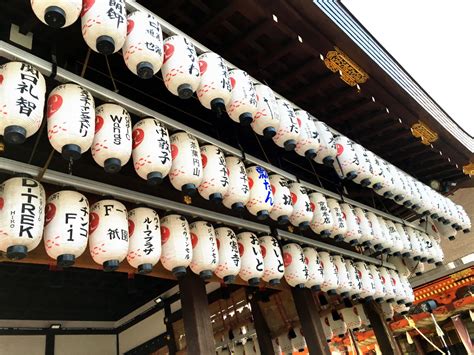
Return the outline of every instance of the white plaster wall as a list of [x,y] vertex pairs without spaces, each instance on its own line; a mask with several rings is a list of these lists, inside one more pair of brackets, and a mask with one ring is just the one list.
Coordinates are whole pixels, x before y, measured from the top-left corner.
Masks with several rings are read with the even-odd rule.
[[11,355],[44,355],[45,353],[46,336],[42,335],[34,336],[28,336],[15,335],[11,336],[0,336],[0,354]]
[[[55,335],[55,355],[116,355],[116,335]],[[44,348],[41,354],[44,355]],[[26,355],[30,353],[22,353]]]

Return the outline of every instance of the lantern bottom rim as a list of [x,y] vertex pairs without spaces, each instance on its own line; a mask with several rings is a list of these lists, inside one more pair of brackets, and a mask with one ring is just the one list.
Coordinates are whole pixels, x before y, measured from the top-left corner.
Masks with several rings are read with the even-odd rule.
[[322,160],[324,165],[332,167],[334,163],[334,158],[329,156],[327,157],[326,157]]
[[384,301],[383,297],[378,297],[380,298],[376,298],[375,301],[375,302],[380,303],[382,303]]
[[118,268],[120,263],[118,259],[117,261],[116,259],[114,260],[109,260],[104,262],[103,264],[103,268],[105,272],[110,272],[114,271]]
[[330,236],[331,234],[332,233],[328,230],[324,230],[320,232],[320,236],[324,238],[326,238]]
[[376,183],[371,187],[375,190],[379,190],[383,187],[381,183]]
[[285,225],[289,223],[289,217],[286,215],[282,215],[277,218],[277,223],[280,225]]
[[326,292],[328,294],[326,295],[332,296],[337,295],[337,291],[335,289],[331,289]]
[[340,242],[344,240],[344,236],[340,234],[339,234],[335,236],[334,239],[336,242]]
[[22,245],[13,245],[8,247],[6,253],[7,253],[7,257],[12,260],[18,260],[22,259],[26,257],[28,252],[28,248],[26,246]]
[[314,285],[311,287],[311,291],[316,292],[322,291],[321,290],[321,289],[320,285]]
[[104,168],[105,172],[115,174],[113,173],[118,173],[121,169],[121,160],[117,158],[109,158],[105,160],[104,164]]
[[268,218],[269,216],[269,212],[266,210],[262,210],[256,213],[258,214],[256,216],[258,220],[264,220]]
[[256,277],[255,278],[251,278],[248,280],[248,284],[251,286],[255,286],[254,287],[259,285],[260,283],[260,278]]
[[395,301],[395,299],[394,298],[390,298],[385,301],[388,303],[394,303]]
[[403,254],[402,252],[402,257],[409,257],[411,255],[410,252],[404,252]]
[[213,274],[211,270],[204,270],[199,273],[199,277],[203,280],[207,280],[211,278]]
[[9,125],[11,126],[7,126],[4,130],[4,138],[7,143],[14,144],[23,144],[26,139],[26,129],[20,126],[16,125]]
[[215,204],[219,204],[221,203],[223,198],[221,193],[214,193],[210,195],[209,196],[209,200],[215,203]]
[[388,191],[384,193],[384,197],[389,198],[391,198],[393,195],[393,193]]
[[72,266],[75,262],[75,255],[71,254],[62,254],[57,257],[57,265],[58,265],[62,267],[68,267]]
[[263,136],[265,139],[269,139],[273,138],[276,134],[276,129],[273,127],[266,127],[263,131]]
[[305,221],[303,222],[301,222],[298,226],[298,228],[302,231],[306,230],[308,229],[310,224],[308,223],[310,222]]
[[189,99],[193,94],[193,90],[191,85],[187,83],[182,83],[184,84],[179,85],[177,89],[178,97],[181,99]]
[[373,296],[367,296],[369,297],[365,297],[364,300],[365,303],[368,303],[374,300]]
[[352,246],[355,246],[359,244],[357,240],[355,239],[352,240],[348,243]]
[[343,298],[348,298],[350,295],[350,293],[348,292],[343,292],[339,295]]
[[269,281],[269,283],[271,286],[275,286],[280,284],[280,279],[273,279]]
[[251,113],[249,112],[245,112],[239,115],[239,121],[241,125],[247,126],[251,124],[253,120],[253,117]]
[[356,172],[352,171],[346,174],[346,178],[347,180],[351,180],[355,179],[358,175]]
[[222,115],[225,110],[225,103],[223,99],[221,98],[214,98],[210,103],[211,110],[216,113],[218,117],[222,116]]
[[44,21],[51,27],[56,28],[62,28],[64,25],[66,21],[66,16],[65,11],[61,8],[57,6],[49,6],[45,11],[44,17]]
[[398,252],[394,252],[393,255],[393,256],[397,256],[397,257],[401,256],[401,252],[397,251]]
[[235,211],[239,212],[243,211],[245,206],[244,205],[242,202],[237,202],[233,204],[232,203],[231,209]]
[[173,276],[174,275],[178,280],[183,278],[186,274],[186,267],[182,266],[179,266],[172,269]]
[[396,195],[394,198],[394,200],[399,202],[399,201],[403,200],[403,196],[401,195]]
[[191,183],[187,184],[184,184],[181,189],[184,194],[188,196],[193,196],[196,192],[196,185]]
[[153,268],[153,264],[149,263],[145,263],[138,266],[137,270],[139,274],[146,274],[151,272]]
[[156,186],[162,183],[163,179],[163,175],[159,172],[151,172],[147,174],[147,184],[150,186]]
[[223,278],[224,283],[227,284],[232,284],[235,280],[236,277],[233,275],[228,275]]
[[366,187],[370,186],[371,182],[370,179],[366,178],[366,179],[361,180],[361,185],[362,187]]
[[149,79],[153,77],[154,73],[154,68],[152,64],[148,62],[144,61],[137,64],[136,69],[138,77],[142,79]]
[[104,55],[110,55],[114,53],[115,51],[115,42],[112,37],[106,35],[102,35],[97,38],[96,43],[96,48],[98,52]]
[[375,246],[374,244],[374,249],[377,251],[379,251],[383,249],[383,246],[380,244],[376,244]]
[[286,151],[293,151],[295,149],[297,142],[296,144],[296,140],[292,139],[285,141],[283,145],[284,145],[285,152]]
[[305,151],[305,156],[306,158],[311,160],[315,158],[317,154],[316,150],[314,149],[309,149]]
[[70,159],[74,160],[78,160],[81,156],[81,147],[75,144],[67,144],[62,147],[61,154],[64,159],[69,161]]

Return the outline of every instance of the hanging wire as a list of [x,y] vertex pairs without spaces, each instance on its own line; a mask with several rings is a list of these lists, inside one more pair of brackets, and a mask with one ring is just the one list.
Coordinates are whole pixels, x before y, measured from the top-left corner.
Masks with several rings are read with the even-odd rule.
[[51,162],[52,159],[55,151],[56,150],[52,149],[45,164],[41,170],[40,171],[36,179],[39,182],[41,182],[42,179]]
[[253,131],[252,131],[255,137],[262,152],[264,156],[266,161],[270,164],[271,164],[271,163],[261,143],[260,139],[257,134]]
[[88,49],[85,60],[83,64],[83,65],[80,76],[83,77],[84,77],[85,73],[87,69],[90,58],[91,50],[89,47]]
[[311,159],[308,159],[310,165],[312,169],[314,174],[316,177],[318,181],[319,186],[323,188],[324,188],[324,187],[320,179],[319,175],[318,175]]
[[104,56],[105,58],[106,63],[109,74],[109,76],[111,80],[112,84],[114,88],[114,92],[116,93],[120,92],[119,91],[117,87],[114,79],[113,76],[112,72],[108,58],[108,56]]

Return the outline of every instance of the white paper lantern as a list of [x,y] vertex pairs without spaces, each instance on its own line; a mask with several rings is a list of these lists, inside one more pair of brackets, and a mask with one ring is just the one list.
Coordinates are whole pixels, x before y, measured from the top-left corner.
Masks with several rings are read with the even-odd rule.
[[395,313],[402,315],[405,315],[409,313],[410,307],[409,307],[404,304],[393,304],[392,306]]
[[355,178],[359,175],[361,169],[360,164],[359,158],[355,150],[353,141],[346,137],[341,135],[334,135],[337,149],[337,157],[333,164],[334,168],[339,175],[340,176],[346,179],[351,180]]
[[329,295],[333,295],[337,294],[337,289],[339,285],[338,283],[338,279],[332,256],[328,252],[322,251],[318,251],[319,256],[321,264],[323,268],[324,280],[323,284],[321,286],[321,290],[325,292]]
[[346,203],[340,203],[340,207],[346,222],[347,230],[344,236],[345,241],[350,243],[352,245],[356,245],[361,244],[362,232],[359,224],[354,213],[354,210],[352,206]]
[[186,273],[186,269],[191,263],[193,256],[191,237],[188,222],[182,215],[171,214],[161,218],[161,237],[162,251],[160,260],[164,268],[170,271],[179,279],[183,277]]
[[130,159],[132,151],[132,138],[131,121],[129,113],[119,105],[113,104],[104,104],[96,108],[95,133],[91,150],[92,155],[96,163],[104,168],[107,173],[117,173]]
[[245,355],[259,355],[261,354],[259,348],[257,339],[247,339],[246,343],[244,345]]
[[250,198],[250,193],[246,169],[244,163],[239,158],[232,156],[225,157],[225,161],[229,180],[229,185],[227,191],[224,195],[223,202],[224,206],[235,211],[242,211]]
[[387,258],[387,261],[395,266],[400,275],[403,275],[408,277],[411,273],[411,272],[408,266],[405,262],[405,259],[400,257],[395,256],[391,256]]
[[396,291],[392,282],[390,274],[387,268],[383,267],[379,267],[378,269],[382,286],[384,290],[385,295],[384,296],[384,300],[389,303],[393,303],[395,300]]
[[252,128],[257,134],[262,135],[266,138],[271,138],[275,136],[280,124],[280,113],[273,90],[265,85],[258,83],[254,84],[257,97],[257,111],[254,115],[251,125]]
[[372,211],[367,211],[365,214],[368,220],[373,233],[373,237],[372,244],[375,250],[379,251],[380,250],[384,249],[383,245],[384,241],[384,235],[381,228],[377,214],[376,216]]
[[180,35],[175,35],[169,37],[164,40],[164,58],[161,70],[164,82],[167,89],[173,94],[182,99],[189,99],[199,87],[200,79],[200,72],[198,60],[194,45],[185,37]]
[[316,130],[318,134],[320,144],[316,155],[314,159],[317,163],[332,167],[334,162],[337,155],[337,149],[334,137],[330,129],[324,122],[315,120],[314,122]]
[[284,277],[284,264],[281,250],[279,246],[278,242],[275,237],[269,236],[263,236],[259,238],[259,242],[264,263],[264,274],[262,278],[265,282],[267,282],[271,285],[276,285],[280,283],[280,279]]
[[406,295],[405,292],[404,288],[400,280],[400,278],[398,274],[395,270],[391,269],[387,269],[388,272],[390,276],[390,280],[392,284],[393,289],[394,289],[395,296],[394,297],[397,304],[401,304],[405,302]]
[[396,192],[395,188],[398,186],[395,179],[393,175],[389,173],[384,166],[383,160],[370,151],[367,151],[368,156],[371,161],[374,174],[371,180],[371,188],[378,194],[387,198],[392,198]]
[[283,258],[285,270],[284,274],[286,282],[292,287],[296,287],[303,288],[308,279],[308,267],[306,263],[302,248],[299,244],[293,243],[289,243],[282,247]]
[[344,258],[340,255],[333,255],[333,262],[335,267],[338,280],[338,285],[337,292],[341,297],[346,298],[350,296],[351,286],[350,278],[346,266]]
[[160,70],[163,62],[164,55],[162,29],[157,19],[151,13],[147,13],[140,11],[134,11],[127,16],[127,36],[122,50],[125,63],[131,72],[143,79],[149,79]]
[[408,226],[403,226],[403,228],[409,238],[411,246],[411,251],[410,256],[413,260],[417,261],[421,259],[421,253],[422,253],[421,249],[421,245],[417,235],[414,229]]
[[325,335],[326,341],[329,343],[334,335],[332,330],[330,326],[329,319],[330,315],[328,315],[324,317],[322,322],[323,331]]
[[327,198],[327,203],[330,210],[334,222],[333,227],[331,231],[330,237],[336,240],[336,241],[340,241],[344,240],[345,233],[347,232],[347,224],[345,219],[342,213],[341,208],[337,200],[331,198]]
[[44,77],[36,68],[29,64],[20,62],[10,62],[0,66],[0,100],[1,104],[0,117],[0,133],[4,138],[6,142],[13,144],[20,144],[39,130],[43,119],[43,113],[45,100],[46,86]]
[[159,261],[161,254],[161,241],[160,222],[158,213],[154,209],[143,207],[139,207],[128,211],[129,238],[129,247],[127,256],[127,260],[130,265],[138,270],[138,274],[145,274],[151,272],[153,268]]
[[215,270],[215,274],[227,284],[234,282],[236,276],[240,273],[241,263],[239,252],[239,249],[236,235],[229,227],[217,227],[215,230],[216,241],[218,252],[218,264]]
[[328,316],[329,324],[333,334],[336,335],[343,338],[347,331],[347,327],[345,323],[342,320],[336,311],[332,311],[331,315]]
[[283,353],[281,348],[279,344],[278,343],[278,338],[273,338],[275,339],[272,339],[273,350],[275,355],[282,355]]
[[348,308],[344,308],[340,310],[341,316],[348,329],[350,329],[354,331],[358,331],[362,326],[362,321],[359,315],[354,312],[354,307],[350,307]]
[[45,210],[44,242],[47,254],[56,261],[58,265],[65,267],[73,265],[76,259],[83,254],[87,246],[89,229],[89,203],[85,196],[75,191],[64,190],[54,193],[48,198]]
[[391,249],[394,256],[401,256],[403,251],[404,251],[404,244],[402,238],[398,232],[398,231],[395,225],[392,221],[387,219],[385,222],[388,231],[390,235],[393,242],[393,245]]
[[370,328],[372,327],[370,321],[367,317],[364,310],[363,305],[359,303],[352,308],[354,308],[354,312],[360,317],[362,325],[362,327],[366,328]]
[[324,281],[324,276],[323,267],[318,253],[315,249],[310,247],[305,247],[307,248],[303,248],[303,252],[308,269],[308,278],[305,284],[305,287],[309,288],[313,291],[316,292],[321,290],[321,286]]
[[375,286],[372,274],[370,272],[366,263],[362,261],[358,261],[353,264],[358,274],[360,281],[361,288],[359,293],[360,297],[367,301],[372,300],[375,293]]
[[296,153],[309,159],[314,159],[316,156],[321,144],[319,135],[317,131],[314,123],[315,119],[307,112],[303,110],[296,110],[295,112],[297,121],[300,128],[300,132],[295,149]]
[[354,143],[353,146],[358,158],[360,165],[359,174],[352,180],[364,187],[368,187],[368,186],[372,185],[372,179],[374,172],[371,161],[368,154],[368,151],[363,147],[360,144]]
[[25,258],[28,252],[36,248],[41,241],[43,232],[45,201],[45,193],[41,184],[33,179],[25,177],[14,177],[3,182],[0,186],[0,250],[6,253],[8,258],[13,260]]
[[374,298],[376,302],[380,303],[384,300],[385,292],[380,275],[378,268],[378,267],[372,264],[367,264],[368,268],[370,273],[371,273],[373,281],[375,288]]
[[229,73],[232,90],[231,91],[231,99],[226,105],[226,109],[227,113],[232,120],[243,125],[249,125],[253,120],[254,115],[257,113],[257,95],[253,84],[249,76],[245,71],[235,68],[229,70]]
[[359,294],[361,286],[361,282],[357,271],[355,268],[353,260],[347,259],[345,259],[345,264],[349,279],[349,283],[350,287],[349,295],[354,298],[355,298],[359,297]]
[[127,24],[126,5],[124,0],[105,1],[93,0],[84,0],[81,15],[82,34],[85,41],[92,50],[105,55],[109,55],[120,50],[124,44],[127,33]]
[[362,208],[358,207],[354,207],[353,209],[354,215],[359,226],[361,232],[361,236],[359,240],[360,244],[367,247],[372,245],[372,242],[374,238],[373,236],[373,232],[369,221],[364,210]]
[[245,353],[244,345],[241,343],[236,343],[234,346],[233,355],[244,355]]
[[295,149],[301,130],[297,120],[296,115],[293,109],[289,103],[285,100],[281,99],[277,99],[277,105],[279,110],[280,118],[280,124],[276,134],[272,139],[278,146],[284,148],[287,152]]
[[281,176],[276,174],[273,174],[269,176],[274,203],[270,215],[271,218],[277,222],[282,225],[289,223],[289,218],[293,212],[292,197],[288,185],[288,180]]
[[293,328],[293,330],[296,336],[290,340],[293,347],[293,348],[297,350],[297,352],[302,352],[305,350],[306,346],[306,342],[302,332],[302,329],[300,328]]
[[170,138],[172,162],[172,166],[169,174],[170,182],[177,190],[181,191],[185,194],[190,195],[194,194],[197,188],[201,183],[203,176],[202,159],[201,161],[199,143],[195,137],[185,132],[179,132],[174,134]]
[[381,303],[381,309],[384,316],[385,321],[389,322],[393,320],[394,312],[394,310],[392,304],[386,302],[382,302],[384,303]]
[[231,91],[232,89],[228,70],[221,56],[213,52],[205,52],[198,57],[201,80],[197,92],[197,97],[203,106],[214,111],[219,117],[224,111],[226,106],[229,102],[231,98]]
[[282,352],[285,354],[292,354],[294,350],[290,338],[288,337],[288,333],[285,332],[279,336],[277,340]]
[[264,263],[258,239],[254,233],[248,232],[240,232],[237,236],[239,252],[241,260],[241,268],[239,274],[239,276],[251,286],[257,286],[264,274]]
[[387,226],[386,221],[383,217],[378,216],[378,220],[381,232],[383,238],[381,242],[383,248],[382,252],[385,253],[393,253],[394,241],[392,238],[392,236],[389,231]]
[[313,218],[310,224],[310,227],[312,231],[324,238],[330,236],[331,232],[334,227],[334,221],[330,210],[327,203],[326,197],[322,194],[318,192],[309,193],[310,205],[313,212]]
[[246,169],[250,193],[250,198],[246,205],[249,212],[253,215],[257,216],[258,219],[263,220],[269,216],[273,206],[273,195],[268,174],[264,168],[260,166],[253,166]]
[[63,28],[71,25],[80,17],[82,6],[82,0],[31,0],[31,5],[34,12],[38,19],[44,23],[54,28]]
[[129,236],[127,215],[127,211],[124,205],[118,201],[105,199],[98,202],[92,205],[90,210],[89,237],[89,247],[92,258],[98,264],[103,266],[104,271],[115,271],[119,266],[120,262],[126,258],[128,252],[129,242]]
[[403,224],[398,223],[394,223],[396,229],[402,241],[403,247],[402,252],[402,256],[405,257],[409,257],[411,254],[411,244],[410,239],[402,225]]
[[221,203],[229,187],[229,180],[224,153],[221,149],[213,145],[205,145],[200,148],[203,171],[203,178],[198,188],[199,194],[204,198],[212,201],[216,203]]
[[219,257],[215,232],[211,223],[203,221],[196,221],[189,225],[191,236],[191,241],[193,250],[192,255],[192,261],[190,265],[191,270],[205,280],[212,277],[212,272],[217,268],[219,261]]
[[414,293],[409,281],[408,282],[408,278],[405,276],[400,276],[400,280],[401,284],[404,289],[406,297],[404,300],[404,304],[408,306],[411,306],[413,303],[415,299]]
[[304,230],[308,228],[313,218],[313,210],[312,210],[308,194],[307,194],[306,189],[302,184],[298,183],[289,183],[289,189],[290,193],[293,207],[293,211],[290,216],[290,220],[291,224],[297,227],[301,230]]

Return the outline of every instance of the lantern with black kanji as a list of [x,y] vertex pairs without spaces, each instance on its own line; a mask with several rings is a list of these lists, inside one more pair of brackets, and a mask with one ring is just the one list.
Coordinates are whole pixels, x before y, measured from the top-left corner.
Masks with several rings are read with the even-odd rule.
[[132,136],[131,121],[129,113],[119,105],[113,104],[104,104],[96,108],[95,133],[91,150],[92,155],[96,163],[104,168],[107,173],[116,173],[129,161],[132,151]]
[[249,212],[261,220],[268,218],[273,207],[273,195],[268,174],[264,168],[260,166],[253,166],[246,169],[250,193],[250,198],[246,205]]
[[395,289],[393,283],[392,284],[390,273],[389,273],[387,268],[383,267],[379,267],[378,270],[383,289],[384,289],[384,301],[390,303],[394,302],[395,300]]
[[293,208],[291,194],[288,185],[288,181],[283,177],[279,175],[275,174],[270,174],[269,179],[273,195],[274,203],[270,214],[270,218],[276,221],[282,225],[289,223],[289,218],[293,212]]
[[76,84],[68,83],[56,87],[50,94],[47,103],[47,119],[48,139],[55,150],[60,153],[67,160],[71,159],[76,160],[80,158],[81,154],[89,150],[93,142],[95,129],[95,108],[94,99],[90,93],[82,87]]
[[250,198],[250,193],[248,179],[246,169],[244,163],[239,158],[232,156],[225,157],[225,161],[229,180],[229,185],[223,199],[223,205],[226,207],[235,211],[242,211]]
[[257,111],[257,97],[255,89],[250,77],[245,71],[235,68],[229,70],[229,73],[232,90],[231,91],[231,99],[226,105],[226,109],[227,113],[232,120],[239,123],[239,122],[244,125],[248,125],[252,122],[253,118]]
[[352,245],[356,245],[360,244],[360,240],[362,237],[362,232],[359,224],[354,213],[354,210],[352,206],[346,203],[340,203],[340,207],[346,222],[347,230],[344,236],[345,236],[344,240]]
[[34,12],[40,21],[54,28],[63,28],[72,25],[80,16],[83,3],[82,0],[31,0],[31,5]]
[[281,99],[277,99],[277,103],[280,115],[280,124],[277,131],[276,135],[272,138],[275,143],[280,147],[284,148],[287,152],[295,149],[300,133],[300,127],[294,110],[288,101]]
[[277,240],[271,236],[263,236],[259,238],[260,247],[264,262],[264,274],[262,277],[263,280],[271,285],[276,285],[280,283],[280,279],[284,277],[284,264],[281,250]]
[[200,148],[200,153],[202,161],[203,175],[202,181],[198,188],[199,193],[204,199],[212,201],[216,203],[221,203],[226,192],[227,192],[229,185],[229,180],[224,153],[221,149],[213,145],[205,145]]
[[170,138],[172,162],[172,166],[169,174],[170,182],[177,190],[182,191],[185,195],[190,195],[194,194],[201,182],[203,177],[202,160],[201,160],[199,144],[195,137],[185,132],[180,132],[173,134]]
[[257,286],[264,274],[264,263],[258,238],[254,233],[248,232],[240,232],[237,236],[239,252],[241,260],[241,270],[240,268],[239,276],[251,286]]
[[394,242],[392,238],[392,236],[389,231],[385,220],[383,217],[377,216],[378,219],[382,237],[382,239],[381,243],[383,248],[382,252],[385,253],[392,253],[393,251]]
[[310,247],[303,248],[303,252],[308,269],[308,278],[305,284],[305,287],[309,288],[313,291],[320,291],[322,283],[324,282],[324,278],[323,267],[320,260],[318,253],[314,248]]
[[402,237],[399,233],[395,225],[391,220],[387,219],[385,222],[388,231],[393,241],[393,245],[391,249],[392,250],[392,254],[396,256],[401,256],[403,251],[405,251],[404,247],[404,243]]
[[382,243],[384,243],[384,235],[381,228],[378,217],[373,212],[369,211],[365,213],[372,231],[373,240],[371,242],[374,249],[378,251],[384,249]]
[[372,277],[374,283],[375,291],[374,296],[373,296],[376,302],[381,303],[384,299],[385,295],[385,291],[382,283],[380,274],[377,266],[373,264],[368,264],[367,266]]
[[89,203],[85,196],[75,191],[65,190],[54,193],[48,198],[45,210],[44,242],[46,251],[49,256],[56,261],[59,266],[66,267],[73,265],[76,259],[83,254],[87,246],[89,230]]
[[233,283],[241,268],[241,263],[237,238],[233,230],[227,227],[220,226],[215,228],[215,232],[218,255],[218,264],[215,270],[216,276],[222,279],[227,284]]
[[354,305],[354,312],[359,315],[360,319],[361,319],[362,327],[367,328],[372,328],[370,321],[365,313],[362,303],[361,303]]
[[351,281],[349,277],[348,270],[347,270],[344,258],[341,255],[335,254],[333,256],[333,261],[336,271],[338,279],[338,286],[337,291],[340,296],[344,298],[349,297],[351,289]]
[[353,209],[354,215],[359,226],[361,232],[361,236],[359,240],[360,244],[363,246],[371,246],[372,244],[373,239],[372,230],[371,226],[363,209],[359,207],[353,207]]
[[268,139],[274,137],[280,125],[280,114],[276,99],[272,89],[265,85],[258,83],[254,85],[256,91],[257,99],[257,111],[254,115],[251,125],[252,129],[258,134]]
[[93,204],[90,209],[89,238],[89,247],[92,258],[98,264],[103,266],[104,271],[115,271],[119,266],[120,262],[124,260],[127,256],[129,244],[129,237],[127,211],[124,205],[119,201],[105,199]]
[[350,287],[349,296],[353,298],[357,298],[359,295],[360,285],[360,281],[359,276],[355,268],[353,260],[347,258],[345,259],[345,263],[346,269],[348,274]]
[[304,230],[308,228],[313,218],[313,210],[311,206],[310,201],[306,189],[302,184],[294,182],[289,184],[289,188],[292,201],[293,208],[293,212],[290,216],[290,221],[293,226],[299,227],[300,230]]
[[164,55],[162,30],[159,22],[151,13],[147,13],[140,11],[134,11],[127,16],[127,36],[122,50],[125,63],[131,72],[143,79],[149,79],[160,70],[163,62]]
[[316,233],[320,235],[324,238],[330,236],[332,230],[334,226],[334,221],[330,210],[327,203],[326,197],[322,194],[318,192],[313,192],[309,194],[310,204],[313,211],[313,217],[310,226],[311,230]]
[[127,22],[126,5],[125,0],[103,1],[105,0],[84,0],[81,15],[82,34],[85,41],[92,50],[105,55],[109,55],[120,50],[124,44],[127,33]]
[[143,207],[139,207],[128,211],[129,240],[129,247],[127,256],[127,260],[130,265],[138,270],[138,274],[145,274],[151,272],[153,268],[159,261],[161,254],[161,241],[160,222],[158,213],[154,209]]
[[336,241],[343,241],[345,235],[347,231],[347,224],[338,201],[332,198],[327,198],[327,204],[331,213],[334,222],[333,227],[329,236]]
[[7,143],[16,144],[21,144],[29,137],[36,133],[39,129],[42,123],[45,100],[46,86],[44,77],[36,68],[29,64],[20,62],[10,62],[0,66],[0,133],[4,138]]
[[388,273],[390,276],[390,280],[394,290],[395,296],[394,294],[395,301],[399,304],[404,304],[406,296],[404,288],[397,271],[396,271],[392,269],[387,269]]
[[191,242],[193,250],[192,255],[192,260],[190,266],[192,271],[203,279],[210,279],[214,270],[218,267],[219,257],[215,232],[211,223],[204,221],[195,221],[189,225],[191,236]]
[[358,176],[360,168],[360,162],[355,150],[354,146],[354,142],[348,138],[342,135],[334,135],[337,149],[337,157],[333,164],[334,168],[339,175],[339,176],[348,180],[352,180]]
[[298,327],[299,328],[293,328],[293,331],[296,336],[290,340],[293,347],[293,348],[297,350],[297,352],[303,352],[306,347],[306,342],[302,332],[302,329]]
[[322,324],[323,332],[325,336],[327,342],[329,343],[334,335],[330,326],[329,319],[330,315],[326,315],[323,319]]
[[14,260],[26,257],[28,252],[36,248],[41,241],[43,232],[45,201],[45,192],[42,186],[38,181],[25,177],[14,177],[3,182],[0,186],[0,250],[6,253],[7,257]]
[[186,269],[190,264],[192,260],[193,254],[190,230],[187,220],[183,216],[175,214],[170,214],[160,219],[161,227],[161,237],[162,251],[160,259],[164,268],[172,272],[178,279],[183,277],[186,273]]
[[318,252],[323,269],[324,281],[321,286],[321,290],[325,292],[329,295],[334,295],[337,293],[338,285],[338,279],[332,256],[328,252],[322,251],[318,251]]
[[354,310],[354,307],[346,307],[348,308],[343,308],[339,310],[340,313],[342,318],[348,329],[350,329],[354,331],[358,331],[361,328],[362,324],[361,318],[359,316]]
[[360,291],[359,293],[360,297],[367,301],[373,300],[375,293],[375,286],[373,278],[370,272],[366,263],[362,261],[358,261],[354,263],[355,270],[358,274],[360,281]]
[[320,144],[316,155],[314,159],[317,163],[332,167],[335,159],[337,155],[337,149],[334,137],[331,131],[327,125],[323,121],[314,120],[315,127],[318,134]]
[[368,154],[368,150],[359,144],[355,143],[354,142],[353,147],[356,153],[359,163],[359,171],[357,176],[353,180],[354,182],[359,184],[364,187],[372,186],[373,171],[372,162]]
[[347,327],[346,325],[336,310],[333,310],[330,315],[328,315],[329,324],[333,334],[337,335],[337,336],[342,338],[345,334],[347,331]]
[[298,124],[300,127],[300,132],[295,149],[296,153],[309,159],[314,159],[316,156],[321,144],[319,135],[316,129],[314,122],[315,119],[306,111],[301,110],[295,110],[296,117]]

